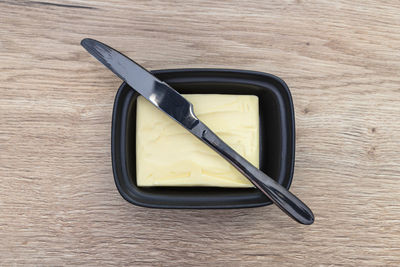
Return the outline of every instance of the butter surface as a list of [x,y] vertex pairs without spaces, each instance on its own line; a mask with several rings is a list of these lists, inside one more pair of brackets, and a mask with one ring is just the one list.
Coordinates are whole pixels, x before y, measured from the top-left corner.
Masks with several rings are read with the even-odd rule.
[[[227,187],[249,187],[253,186],[247,179],[229,163],[208,146],[199,140],[170,117],[159,110],[140,95],[137,104],[136,153],[137,179],[138,186],[204,186]],[[224,141],[255,166],[259,167],[259,128],[258,97],[249,95],[188,94],[183,96],[193,104],[195,115],[201,120]]]

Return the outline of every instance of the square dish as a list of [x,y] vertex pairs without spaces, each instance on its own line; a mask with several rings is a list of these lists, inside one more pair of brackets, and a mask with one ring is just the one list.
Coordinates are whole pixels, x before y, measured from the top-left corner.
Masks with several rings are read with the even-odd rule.
[[[179,92],[186,94],[226,94],[257,95],[259,99],[260,131],[260,169],[275,179],[282,185],[288,189],[292,181],[294,165],[295,140],[294,110],[290,92],[286,84],[279,78],[270,74],[250,71],[222,69],[173,69],[155,71],[151,72],[160,79],[166,82]],[[261,206],[271,204],[270,200],[255,188],[227,188],[205,187],[138,187],[136,183],[136,100],[139,95],[124,82],[117,92],[114,105],[112,123],[112,161],[115,183],[122,197],[133,204],[146,207],[161,208],[240,208]]]

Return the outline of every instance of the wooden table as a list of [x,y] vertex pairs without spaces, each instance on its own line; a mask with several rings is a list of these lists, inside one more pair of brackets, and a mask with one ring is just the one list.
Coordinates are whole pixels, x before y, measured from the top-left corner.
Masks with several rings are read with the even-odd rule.
[[[0,266],[21,265],[155,266],[233,266],[400,265],[400,6],[397,0],[379,1],[233,1],[90,1],[5,1],[0,2]],[[122,51],[150,69],[198,67],[213,67],[247,69],[272,73],[284,79],[291,89],[295,105],[297,134],[296,167],[291,190],[305,201],[315,211],[316,221],[312,226],[302,226],[292,221],[274,206],[235,210],[161,210],[136,207],[123,200],[114,185],[110,155],[110,128],[114,96],[121,81],[90,56],[78,43],[84,36],[99,39]]]

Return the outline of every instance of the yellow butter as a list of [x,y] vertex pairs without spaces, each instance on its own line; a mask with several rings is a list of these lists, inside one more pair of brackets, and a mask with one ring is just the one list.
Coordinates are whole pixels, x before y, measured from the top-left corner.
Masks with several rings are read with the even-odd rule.
[[[239,172],[230,164],[213,150],[190,133],[175,121],[158,109],[140,95],[137,104],[136,151],[137,179],[137,186],[204,186],[227,187],[252,187],[253,185]],[[259,167],[259,126],[258,97],[249,95],[188,94],[183,96],[193,104],[195,115],[230,146],[254,165]]]

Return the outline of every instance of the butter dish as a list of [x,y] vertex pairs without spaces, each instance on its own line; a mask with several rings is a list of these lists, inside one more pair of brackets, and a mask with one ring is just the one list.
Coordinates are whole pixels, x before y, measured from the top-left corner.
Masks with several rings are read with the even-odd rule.
[[[214,69],[179,69],[177,70],[168,70],[152,71],[155,76],[169,84],[180,93],[189,94],[226,94],[257,95],[259,99],[260,131],[260,169],[272,177],[276,177],[278,183],[289,189],[293,174],[295,141],[294,113],[292,101],[288,87],[282,80],[272,75],[258,72],[236,70]],[[126,200],[136,205],[159,208],[237,208],[261,206],[271,204],[271,201],[255,188],[173,187],[138,187],[136,183],[136,146],[135,142],[136,126],[136,100],[139,95],[124,82],[119,89],[115,99],[112,127],[112,159],[115,182],[120,193]]]

